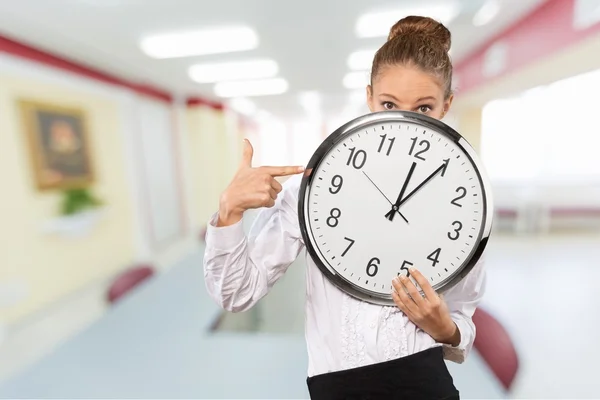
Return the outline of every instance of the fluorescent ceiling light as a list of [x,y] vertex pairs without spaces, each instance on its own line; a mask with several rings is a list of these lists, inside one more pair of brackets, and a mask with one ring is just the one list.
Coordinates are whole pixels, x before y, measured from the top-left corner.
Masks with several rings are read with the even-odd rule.
[[212,83],[221,81],[258,79],[275,77],[279,71],[278,64],[272,60],[250,60],[248,61],[202,64],[192,65],[188,71],[190,78],[196,82],[201,83]]
[[366,71],[359,71],[357,72],[353,72],[347,73],[343,79],[343,84],[345,88],[350,89],[366,88],[369,83],[369,73]]
[[357,51],[353,53],[348,57],[347,64],[350,69],[354,71],[369,70],[371,69],[373,60],[376,52],[376,48],[371,50],[365,50]]
[[413,5],[398,9],[381,12],[370,13],[362,16],[358,19],[355,30],[357,36],[362,38],[375,37],[387,37],[391,27],[402,18],[412,15],[418,15],[427,16],[439,21],[444,24],[448,24],[459,14],[459,7],[456,1],[445,0],[428,4],[418,3],[415,1]]
[[245,97],[271,95],[281,94],[287,91],[289,86],[286,80],[282,78],[276,78],[272,79],[268,79],[244,81],[236,81],[220,82],[215,84],[214,91],[217,96],[222,97]]
[[255,49],[258,45],[258,35],[250,28],[241,26],[239,27],[224,27],[211,29],[165,34],[146,37],[141,42],[140,47],[148,56],[161,59],[233,52]]
[[474,16],[472,22],[474,26],[482,26],[487,24],[491,22],[496,16],[500,10],[500,4],[498,0],[487,0],[484,4],[478,11]]

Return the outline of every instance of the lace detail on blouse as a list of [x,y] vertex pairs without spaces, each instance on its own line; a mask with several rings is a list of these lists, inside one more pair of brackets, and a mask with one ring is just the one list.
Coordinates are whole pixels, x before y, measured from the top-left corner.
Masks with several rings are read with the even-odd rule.
[[341,339],[342,369],[346,369],[355,368],[363,365],[365,360],[365,340],[363,335],[364,327],[364,313],[365,303],[344,294],[342,302],[342,316]]
[[384,351],[384,361],[388,361],[408,355],[408,349],[407,336],[405,330],[405,323],[403,313],[396,307],[385,307],[384,312],[384,317],[380,327],[381,340]]

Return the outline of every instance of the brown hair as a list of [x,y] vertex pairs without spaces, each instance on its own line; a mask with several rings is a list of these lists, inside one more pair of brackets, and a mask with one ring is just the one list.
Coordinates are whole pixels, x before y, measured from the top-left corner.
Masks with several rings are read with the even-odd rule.
[[390,65],[410,65],[415,66],[425,72],[435,75],[442,83],[446,98],[452,93],[452,64],[448,54],[451,44],[451,33],[444,25],[429,17],[409,16],[398,21],[390,30],[387,42],[378,50],[374,58],[371,73],[371,83],[380,72],[381,68]]

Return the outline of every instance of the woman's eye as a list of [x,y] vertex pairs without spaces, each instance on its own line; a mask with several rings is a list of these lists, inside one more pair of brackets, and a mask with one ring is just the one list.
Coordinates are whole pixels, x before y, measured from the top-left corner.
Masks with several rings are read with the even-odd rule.
[[418,107],[419,112],[423,113],[427,113],[427,112],[431,111],[431,107],[426,105],[423,105]]
[[383,102],[382,104],[385,109],[390,110],[394,108],[394,104],[390,102]]

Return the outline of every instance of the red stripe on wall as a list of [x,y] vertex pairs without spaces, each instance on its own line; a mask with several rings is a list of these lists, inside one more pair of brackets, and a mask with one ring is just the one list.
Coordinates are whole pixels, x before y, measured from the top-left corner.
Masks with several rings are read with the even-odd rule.
[[[552,54],[567,48],[594,34],[600,33],[600,23],[596,23],[584,29],[578,29],[574,26],[575,8],[576,0],[547,0],[525,17],[493,38],[467,58],[457,64],[455,68],[455,75],[458,79],[458,89],[462,93],[472,90],[497,78],[515,71]],[[503,68],[492,77],[484,75],[484,69],[489,52],[493,45],[502,44],[505,50]]]
[[18,57],[56,68],[105,83],[122,87],[132,90],[140,94],[170,103],[173,101],[171,94],[165,91],[146,85],[138,84],[121,79],[68,60],[44,51],[2,36],[0,36],[0,51]]
[[[163,101],[169,103],[173,102],[173,95],[167,91],[153,87],[149,85],[140,84],[122,79],[63,58],[46,51],[41,50],[0,35],[0,52],[6,53],[21,58],[59,69],[101,82],[117,86],[131,90],[139,94]],[[187,105],[190,107],[201,105],[207,106],[220,111],[224,108],[222,103],[217,102],[196,97],[191,97],[187,99]]]
[[188,108],[202,106],[209,107],[216,110],[223,110],[224,108],[224,104],[222,103],[196,97],[191,97],[187,99],[186,103]]

